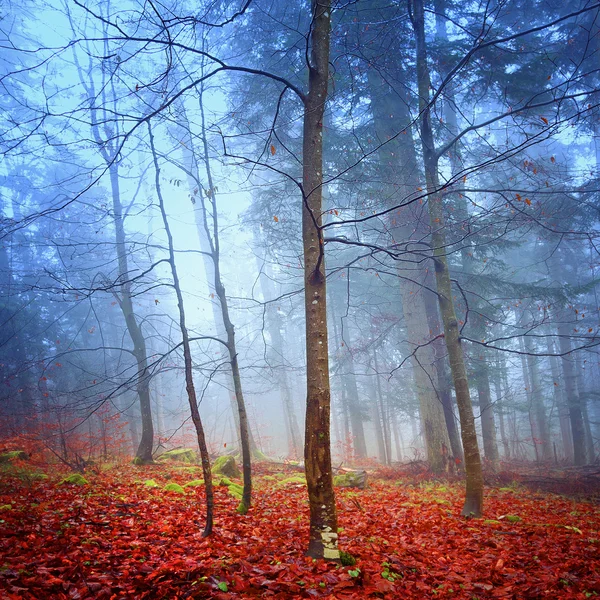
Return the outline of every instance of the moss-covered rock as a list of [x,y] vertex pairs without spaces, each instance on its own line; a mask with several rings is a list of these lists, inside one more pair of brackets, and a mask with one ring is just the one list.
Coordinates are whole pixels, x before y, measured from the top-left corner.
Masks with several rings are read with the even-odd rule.
[[170,450],[162,454],[157,460],[160,462],[175,462],[198,463],[198,454],[194,449],[190,448],[179,448],[181,449]]
[[234,457],[230,455],[216,457],[212,467],[212,473],[222,475],[232,478],[241,478],[241,472],[236,462]]
[[177,483],[172,482],[168,484],[164,487],[164,491],[177,493],[180,494],[185,494],[185,491],[183,487]]
[[230,483],[232,484],[228,486],[228,490],[229,494],[236,498],[236,499],[241,500],[243,495],[243,488],[241,485],[234,483]]
[[522,521],[522,518],[516,515],[506,515],[506,520],[510,522],[514,523]]
[[159,485],[154,479],[148,479],[143,482],[144,487],[155,488],[159,487]]
[[89,483],[85,477],[78,473],[75,473],[68,476],[61,480],[60,485],[66,484],[83,486],[84,485],[88,485]]
[[4,464],[9,463],[16,460],[28,460],[29,456],[25,451],[18,450],[12,451],[0,453],[0,464]]
[[278,485],[305,485],[307,484],[305,476],[301,475],[297,475],[295,476],[289,477],[280,481]]
[[198,480],[193,480],[187,483],[183,486],[184,488],[189,487],[197,487],[204,486],[204,480],[202,479],[196,479]]
[[355,472],[349,472],[335,476],[334,476],[333,481],[334,487],[344,487],[364,489],[367,485],[367,475],[366,471],[357,471]]

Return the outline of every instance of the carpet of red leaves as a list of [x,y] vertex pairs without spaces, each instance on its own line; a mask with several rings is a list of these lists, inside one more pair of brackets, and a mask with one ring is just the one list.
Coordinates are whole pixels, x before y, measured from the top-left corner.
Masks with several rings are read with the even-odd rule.
[[[0,527],[0,597],[8,599],[77,599],[281,598],[415,598],[600,598],[600,508],[597,504],[519,488],[487,488],[484,519],[461,519],[462,485],[458,483],[418,483],[373,477],[367,490],[337,490],[341,547],[358,560],[354,568],[305,558],[308,518],[305,486],[298,484],[281,485],[262,477],[282,466],[256,465],[254,505],[245,517],[235,513],[237,502],[224,487],[217,487],[215,534],[206,540],[201,537],[204,511],[203,488],[187,488],[185,495],[162,491],[167,482],[185,483],[197,477],[172,466],[122,467],[87,475],[89,486],[58,485],[59,478],[28,482],[4,476],[0,481],[0,506]],[[145,488],[139,481],[153,477],[161,488]]]

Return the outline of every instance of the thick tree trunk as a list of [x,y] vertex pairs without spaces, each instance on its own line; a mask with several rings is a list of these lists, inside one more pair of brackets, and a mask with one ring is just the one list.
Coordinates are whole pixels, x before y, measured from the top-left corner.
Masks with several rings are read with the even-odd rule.
[[336,506],[333,485],[330,445],[330,398],[324,246],[322,230],[323,140],[323,117],[327,93],[329,72],[330,0],[312,0],[312,22],[310,38],[309,91],[304,100],[302,210],[302,230],[303,238],[306,333],[307,392],[305,447],[305,469],[307,481],[310,513],[310,534],[307,554],[311,557],[339,560]]
[[[388,230],[398,249],[403,249],[402,258],[397,267],[403,314],[407,330],[408,351],[415,353],[410,357],[416,393],[418,397],[427,457],[433,471],[440,474],[446,467],[446,458],[449,447],[461,457],[460,444],[451,444],[445,411],[450,397],[449,381],[444,379],[443,365],[437,362],[434,349],[430,342],[432,335],[426,303],[428,292],[425,288],[430,282],[423,254],[423,240],[428,233],[423,225],[423,208],[414,203],[388,215]],[[395,191],[386,194],[392,203],[409,198],[418,186],[418,170],[416,153],[412,136],[408,134],[380,147],[379,154],[382,179],[391,181]],[[412,119],[406,104],[393,93],[383,93],[387,85],[375,69],[368,69],[368,78],[371,94],[371,104],[376,132],[380,142],[385,141],[391,132],[401,127],[408,127]],[[452,417],[449,426],[455,425]]]
[[462,515],[480,517],[483,511],[483,477],[465,362],[460,340],[458,319],[455,312],[451,282],[446,254],[446,244],[444,229],[443,199],[440,190],[438,171],[438,158],[436,153],[430,116],[429,98],[430,80],[427,62],[427,49],[425,37],[423,0],[414,0],[410,2],[411,14],[415,35],[421,133],[432,236],[433,254],[438,295],[445,336],[460,417],[466,475],[466,498],[462,511]]
[[184,358],[186,387],[192,420],[196,430],[197,438],[202,464],[206,497],[206,521],[202,536],[207,537],[212,533],[213,525],[214,497],[210,459],[207,447],[203,426],[199,412],[193,377],[191,351],[186,323],[184,303],[175,260],[173,240],[164,204],[160,182],[160,171],[154,144],[153,135],[149,125],[150,140],[155,170],[155,180],[157,193],[164,226],[167,236],[169,255],[169,262],[178,304]]

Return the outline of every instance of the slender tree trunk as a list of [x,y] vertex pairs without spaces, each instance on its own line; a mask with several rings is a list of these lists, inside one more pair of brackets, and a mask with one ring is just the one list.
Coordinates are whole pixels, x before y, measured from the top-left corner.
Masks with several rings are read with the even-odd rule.
[[544,460],[552,460],[553,456],[553,450],[547,414],[543,399],[543,390],[540,380],[538,358],[534,355],[535,349],[530,338],[525,338],[525,346],[527,353],[527,361],[529,368],[531,383],[531,397],[536,419],[537,427],[542,449],[542,455]]
[[477,379],[477,386],[483,441],[484,453],[485,457],[489,462],[493,469],[497,468],[499,458],[497,445],[496,430],[493,406],[490,389],[489,374],[487,363],[483,362],[480,367]]
[[127,329],[133,344],[133,352],[137,365],[137,389],[140,405],[142,432],[140,442],[136,454],[136,462],[142,464],[153,463],[152,455],[154,435],[149,387],[149,379],[146,344],[145,339],[133,308],[130,279],[131,275],[129,271],[126,247],[126,239],[123,221],[123,214],[120,196],[118,166],[113,162],[109,168],[113,205],[113,218],[115,229],[119,276],[119,282],[120,294],[116,297],[126,322]]
[[381,377],[379,373],[379,367],[377,355],[377,350],[374,350],[374,363],[376,376],[377,394],[377,399],[379,403],[379,413],[381,416],[382,430],[385,452],[385,464],[390,465],[392,461],[391,454],[391,445],[390,424],[389,407],[385,407],[381,384]]
[[[205,194],[200,196],[204,229],[209,244],[212,261],[214,280],[214,288],[220,304],[222,321],[226,336],[226,345],[229,356],[238,416],[241,446],[243,482],[242,498],[237,511],[241,514],[246,514],[251,504],[252,481],[251,450],[248,419],[242,387],[235,337],[235,332],[233,324],[230,318],[228,302],[220,271],[220,247],[217,202],[217,191],[213,181],[212,172],[210,166],[210,156],[206,132],[203,98],[203,90],[200,88],[199,101],[201,120],[201,135],[208,186]],[[209,224],[209,211],[206,205],[207,200],[210,204],[210,214],[212,218],[212,233]]]
[[403,444],[399,428],[398,423],[397,415],[394,414],[392,420],[392,424],[394,439],[394,443],[397,457],[397,461],[401,462],[403,459],[403,450],[402,452]]
[[577,388],[581,407],[585,433],[585,444],[588,463],[593,464],[595,461],[594,440],[593,439],[590,420],[588,408],[587,394],[585,373],[583,365],[583,361],[580,354],[578,355],[575,362],[576,372]]
[[[288,455],[292,458],[296,459],[301,456],[301,438],[295,408],[292,401],[287,373],[283,364],[277,375],[288,441]],[[273,348],[274,359],[280,361],[284,360],[284,345],[281,330],[283,325],[281,318],[272,303],[266,306],[266,325]],[[270,277],[264,271],[266,264],[259,266],[259,278],[265,302],[275,296]]]
[[175,260],[173,240],[164,204],[160,182],[160,170],[154,144],[153,134],[148,122],[150,141],[154,164],[156,189],[165,231],[167,236],[169,255],[169,262],[178,304],[184,358],[186,387],[192,420],[196,430],[197,438],[202,464],[206,497],[206,521],[202,536],[207,537],[212,533],[213,525],[214,497],[210,459],[207,447],[203,426],[199,412],[193,377],[191,352],[185,314],[184,303]]
[[307,390],[305,449],[305,463],[310,513],[310,534],[307,554],[311,557],[339,560],[336,505],[333,484],[330,445],[330,386],[329,381],[326,286],[322,224],[323,148],[323,118],[327,93],[329,73],[330,0],[312,0],[312,21],[310,39],[309,90],[304,100],[302,211],[306,333]]
[[[199,173],[200,169],[191,128],[185,107],[182,102],[178,107],[179,124],[186,143],[181,143],[181,150],[190,189],[190,195],[194,208],[194,217],[209,291],[212,298],[216,295],[219,302],[211,302],[214,325],[217,337],[222,340],[229,339],[223,319],[223,307],[215,283],[217,277],[216,273],[214,252],[216,243],[215,234],[211,235],[206,213],[206,201],[204,197]],[[227,394],[235,424],[236,433],[243,460],[243,436],[234,374],[232,369],[229,384],[233,389],[234,395]],[[202,125],[201,138],[203,149],[202,161],[205,165],[208,183],[208,190],[204,190],[204,194],[209,194],[208,201],[216,205],[217,191],[212,182],[212,172],[210,166],[210,158],[204,125]],[[257,454],[257,447],[251,429],[247,428],[247,435],[251,453]],[[199,99],[202,123],[204,123],[204,108],[201,91]]]
[[529,375],[529,370],[527,364],[527,359],[525,353],[525,348],[523,338],[519,336],[519,348],[521,352],[520,357],[523,380],[528,410],[528,416],[534,453],[536,462],[539,462],[538,442],[539,434],[535,420],[532,413],[533,409],[533,405],[531,381]]
[[502,393],[502,388],[500,380],[500,360],[498,362],[495,375],[493,379],[494,383],[494,389],[496,397],[496,412],[498,416],[501,439],[504,452],[504,459],[510,459],[510,447],[506,433],[504,415],[504,403]]
[[435,147],[431,122],[429,99],[430,82],[425,35],[423,0],[409,0],[412,20],[415,33],[421,133],[432,236],[433,256],[440,309],[444,326],[444,332],[454,384],[461,425],[461,430],[465,460],[466,482],[466,496],[462,515],[480,517],[483,510],[483,477],[465,362],[460,340],[458,320],[455,312],[451,282],[446,254],[446,242],[444,232],[443,198],[440,192],[438,169],[438,158]]
[[553,342],[549,336],[546,339],[549,358],[552,380],[552,386],[554,398],[557,407],[564,455],[566,459],[569,463],[573,463],[574,458],[573,451],[573,443],[569,417],[569,410],[563,392],[563,386],[559,372],[558,358],[551,355],[555,353],[555,347]]
[[577,392],[576,377],[573,362],[573,357],[571,353],[572,348],[570,339],[571,331],[567,322],[561,322],[558,327],[560,353],[563,355],[561,359],[565,389],[568,404],[572,435],[574,452],[574,464],[578,466],[586,464],[585,431],[579,396]]

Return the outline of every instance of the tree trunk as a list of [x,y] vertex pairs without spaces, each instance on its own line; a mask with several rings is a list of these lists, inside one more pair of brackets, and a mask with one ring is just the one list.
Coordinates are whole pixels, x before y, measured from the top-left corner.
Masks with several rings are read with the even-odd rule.
[[483,362],[480,367],[477,379],[477,386],[480,414],[485,458],[489,461],[493,469],[497,468],[499,458],[497,444],[496,430],[493,406],[490,389],[489,374],[487,363]]
[[423,0],[410,0],[412,22],[415,33],[421,135],[432,236],[433,256],[440,309],[444,326],[444,333],[454,384],[461,425],[461,430],[465,460],[466,482],[466,496],[462,515],[480,517],[483,510],[483,480],[480,457],[464,357],[460,341],[459,328],[454,306],[451,282],[446,254],[446,242],[444,232],[443,198],[440,189],[438,171],[438,158],[435,147],[430,116],[429,91],[431,87],[427,59],[427,49],[425,36]]
[[379,373],[379,368],[377,356],[377,351],[375,348],[374,353],[374,363],[376,376],[377,394],[377,398],[379,405],[379,413],[381,417],[382,429],[385,453],[385,464],[390,465],[392,461],[391,454],[391,443],[389,407],[385,407],[381,384],[381,377]]
[[574,465],[579,466],[586,464],[585,431],[579,396],[577,392],[576,375],[574,370],[571,341],[570,337],[571,331],[568,323],[562,321],[558,327],[560,353],[563,355],[561,359],[566,396],[569,410],[569,415],[571,426],[574,454]]
[[529,368],[531,384],[531,397],[536,419],[538,434],[544,460],[552,460],[553,456],[553,448],[551,440],[547,415],[543,400],[543,392],[539,375],[538,357],[534,356],[535,350],[531,341],[526,336],[525,341],[525,346],[527,353],[527,363]]
[[330,445],[330,398],[324,246],[322,229],[323,141],[323,129],[322,124],[327,93],[329,72],[330,0],[312,0],[312,23],[310,37],[309,91],[304,100],[302,209],[302,225],[304,265],[307,381],[306,432],[304,453],[310,512],[310,531],[307,555],[313,558],[339,560],[336,505],[333,484]]
[[[277,375],[285,422],[287,436],[289,457],[296,459],[301,456],[301,438],[295,408],[292,401],[287,373],[283,364]],[[284,354],[284,345],[281,331],[283,324],[275,306],[271,303],[265,307],[266,315],[266,325],[273,348],[275,358],[283,362]],[[259,265],[259,278],[265,301],[271,300],[275,296],[271,278],[265,271],[267,267],[266,260],[264,265]]]
[[[552,379],[552,386],[555,403],[557,407],[564,455],[566,460],[570,463],[574,462],[572,433],[571,431],[568,406],[563,393],[563,387],[559,370],[558,360],[556,356],[549,356],[550,367]],[[549,336],[546,339],[548,355],[555,354],[555,347],[553,342]]]
[[115,227],[116,245],[118,262],[120,294],[117,299],[125,320],[128,332],[133,344],[133,352],[137,365],[137,389],[140,405],[142,431],[139,445],[136,454],[136,462],[140,464],[153,463],[152,455],[154,435],[149,387],[150,376],[147,370],[148,364],[145,338],[139,325],[133,307],[130,279],[131,275],[129,271],[126,247],[126,241],[120,196],[118,168],[116,163],[112,163],[109,168],[113,205],[113,218]]
[[[419,224],[423,222],[423,208],[416,203],[412,204],[392,213],[388,216],[388,230],[396,249],[402,250],[402,257],[397,266],[403,314],[407,330],[408,351],[412,353],[410,361],[423,425],[426,453],[433,472],[440,473],[446,468],[447,449],[451,447],[443,400],[451,394],[443,375],[443,367],[436,368],[434,349],[430,343],[431,333],[426,304],[427,287],[430,278],[423,260],[423,240],[429,233]],[[418,168],[413,139],[407,132],[407,136],[399,136],[390,143],[381,146],[379,151],[380,167],[383,179],[394,183],[394,193],[386,193],[392,203],[407,199],[416,190],[418,182]],[[377,136],[382,143],[394,128],[408,127],[412,119],[406,104],[394,94],[381,92],[387,85],[375,69],[368,69],[368,78],[371,94],[371,104]],[[456,444],[452,448],[454,453]]]
[[587,459],[589,464],[593,464],[595,460],[594,442],[592,434],[590,419],[588,409],[588,403],[586,385],[586,379],[581,355],[578,355],[575,361],[577,386],[584,425],[585,435],[585,443]]
[[[214,277],[214,288],[220,304],[222,321],[226,334],[226,345],[229,355],[238,415],[242,458],[243,487],[242,498],[237,510],[241,514],[246,514],[251,504],[252,477],[250,433],[242,386],[235,339],[235,330],[230,318],[227,297],[220,273],[220,247],[216,188],[213,181],[210,165],[210,157],[206,132],[203,98],[201,88],[199,98],[199,102],[201,117],[201,136],[204,153],[204,161],[207,175],[208,189],[205,193],[207,200],[201,195],[200,200],[202,207],[202,212],[204,228],[210,247]],[[206,201],[210,202],[212,221],[212,233],[209,226]]]
[[185,314],[184,303],[175,260],[173,240],[164,204],[160,182],[160,171],[154,144],[152,131],[148,122],[149,135],[155,170],[155,177],[156,189],[163,221],[168,243],[169,259],[173,283],[177,298],[184,358],[186,387],[192,420],[196,430],[198,444],[201,457],[206,497],[206,521],[202,536],[207,537],[212,533],[213,525],[214,497],[210,459],[207,447],[203,426],[199,412],[193,377],[191,352]]
[[[179,125],[185,138],[185,143],[181,143],[181,150],[190,189],[190,195],[194,208],[194,216],[208,288],[212,298],[216,295],[219,301],[211,303],[214,326],[217,338],[224,340],[228,339],[228,333],[224,324],[223,315],[223,307],[215,282],[217,278],[215,262],[216,231],[213,227],[213,236],[208,224],[205,200],[203,194],[209,193],[208,200],[216,206],[216,196],[217,192],[212,182],[212,174],[204,125],[204,109],[201,90],[199,101],[202,123],[201,139],[203,146],[203,161],[205,165],[208,183],[208,190],[203,190],[200,180],[199,167],[193,136],[185,107],[182,102],[178,107],[178,113]],[[227,394],[233,416],[239,447],[243,454],[242,426],[240,422],[239,407],[234,374],[232,367],[229,385],[233,389],[234,395]],[[257,447],[251,430],[249,427],[246,433],[251,454],[257,454]],[[229,356],[231,361],[231,353],[228,349]]]

